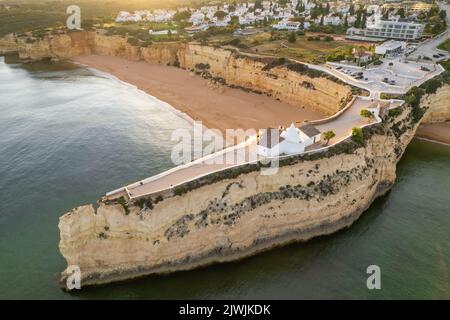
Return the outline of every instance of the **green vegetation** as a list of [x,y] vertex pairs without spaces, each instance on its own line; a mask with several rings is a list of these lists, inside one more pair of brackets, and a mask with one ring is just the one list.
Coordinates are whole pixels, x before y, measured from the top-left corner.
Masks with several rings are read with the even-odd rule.
[[295,43],[296,41],[296,36],[295,32],[291,32],[289,35],[288,40],[289,43]]
[[335,137],[335,133],[334,132],[330,130],[331,131],[327,131],[323,133],[323,136],[326,141],[326,145],[328,145],[329,141],[333,138]]
[[362,128],[353,128],[351,137],[352,141],[356,142],[357,144],[362,145],[364,144],[364,136]]
[[425,26],[424,32],[428,34],[430,34],[434,36],[439,34],[445,31],[447,26],[446,19],[446,13],[444,10],[440,11],[438,6],[436,5],[435,4],[429,12],[427,18],[427,23]]
[[174,189],[174,194],[177,196],[181,196],[183,194],[188,192],[188,189],[184,186],[179,186]]
[[134,204],[134,205],[139,207],[141,210],[145,207],[151,209],[153,209],[153,202],[151,198],[142,198],[140,199],[135,201]]
[[120,204],[123,208],[125,212],[126,216],[127,215],[131,212],[130,211],[126,202],[125,198],[122,196],[118,199],[117,200],[118,204]]
[[441,43],[438,47],[439,49],[444,50],[450,52],[450,38],[448,38],[448,39]]
[[391,99],[404,99],[404,95],[402,94],[394,94],[382,92],[380,95],[380,99],[388,100]]
[[449,72],[450,74],[450,58],[449,60],[443,61],[440,62],[440,63],[444,68],[448,74]]
[[401,114],[403,109],[400,107],[398,108],[392,109],[391,108],[388,112],[389,117],[393,117],[394,118]]
[[65,29],[65,24],[67,17],[66,10],[69,5],[76,4],[81,8],[82,24],[82,28],[88,29],[96,25],[102,27],[103,24],[112,23],[118,12],[125,9],[131,11],[142,9],[171,8],[181,5],[190,3],[189,0],[165,1],[161,0],[154,0],[150,2],[143,0],[130,0],[125,3],[121,1],[98,0],[94,1],[90,0],[80,0],[75,3],[71,0],[49,1],[15,0],[10,0],[6,3],[11,7],[7,9],[3,7],[0,8],[0,37],[10,33],[21,33],[36,30],[46,31],[51,32],[60,28]]
[[370,119],[371,119],[375,116],[370,111],[366,109],[362,109],[360,112],[360,115],[363,117]]

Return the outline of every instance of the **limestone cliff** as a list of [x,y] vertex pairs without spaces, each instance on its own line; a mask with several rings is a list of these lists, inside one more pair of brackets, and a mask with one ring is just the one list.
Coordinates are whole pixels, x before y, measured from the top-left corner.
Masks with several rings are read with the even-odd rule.
[[126,37],[114,36],[108,36],[101,32],[88,32],[80,31],[46,36],[42,38],[22,37],[16,38],[11,35],[0,40],[0,52],[6,52],[17,51],[21,59],[36,60],[48,58],[68,58],[85,54],[94,54],[116,56],[129,60],[138,61],[143,60],[150,63],[169,64],[193,71],[203,76],[223,84],[269,95],[292,104],[315,109],[327,115],[334,114],[350,100],[353,88],[326,74],[311,70],[303,64],[290,62],[280,64],[274,58],[243,54],[236,51],[204,46],[194,43],[182,43],[176,42],[154,43],[147,47],[139,47],[129,44]]
[[437,90],[436,95],[428,98],[423,101],[423,105],[430,108],[428,112],[424,116],[422,123],[426,124],[431,123],[438,123],[448,121],[450,120],[450,86],[449,85],[441,87]]
[[[189,269],[213,263],[235,260],[280,245],[295,241],[305,241],[319,235],[326,235],[351,225],[372,202],[376,198],[390,189],[396,178],[396,165],[413,136],[422,116],[421,108],[405,105],[400,112],[385,117],[382,123],[364,128],[365,145],[361,146],[350,140],[332,146],[327,151],[309,155],[287,157],[281,160],[279,171],[276,175],[260,175],[261,164],[250,164],[211,175],[185,184],[180,193],[170,190],[158,196],[152,195],[134,203],[112,200],[100,200],[98,210],[90,205],[76,208],[60,218],[60,250],[69,265],[78,265],[81,269],[83,285],[105,283],[155,273],[163,273]],[[441,98],[442,92],[421,98],[430,106]],[[63,287],[68,274],[63,271],[61,282]],[[145,201],[150,209],[141,211],[141,206]]]
[[11,34],[10,34],[0,38],[0,54],[4,54],[8,53],[17,52],[17,46],[18,48],[17,40],[15,36]]
[[183,45],[178,54],[180,67],[193,70],[200,66],[214,77],[219,77],[229,84],[265,93],[279,99],[293,104],[306,106],[328,115],[336,113],[345,103],[351,95],[351,87],[329,78],[324,74],[316,74],[302,64],[288,63],[277,64],[275,59],[239,53],[235,51],[194,44]]

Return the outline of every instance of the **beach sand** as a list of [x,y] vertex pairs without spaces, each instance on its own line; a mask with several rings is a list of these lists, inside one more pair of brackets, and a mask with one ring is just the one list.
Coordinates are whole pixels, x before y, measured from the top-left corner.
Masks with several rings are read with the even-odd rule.
[[123,81],[131,84],[185,113],[195,120],[202,121],[205,126],[212,129],[218,129],[223,132],[227,129],[257,129],[270,127],[287,126],[292,122],[325,118],[324,115],[316,111],[279,101],[269,96],[246,92],[239,89],[234,89],[224,86],[216,86],[201,77],[179,68],[148,63],[143,61],[136,62],[116,57],[96,55],[86,55],[73,58],[74,61],[113,75]]
[[450,144],[450,122],[445,123],[425,124],[420,125],[416,133],[416,137],[432,140],[443,143]]

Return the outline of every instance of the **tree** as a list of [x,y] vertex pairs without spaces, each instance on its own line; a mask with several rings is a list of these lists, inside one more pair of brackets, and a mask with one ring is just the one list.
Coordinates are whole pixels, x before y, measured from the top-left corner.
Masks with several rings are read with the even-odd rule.
[[348,26],[348,14],[346,14],[345,17],[344,23],[344,27],[347,28]]
[[291,32],[289,35],[288,40],[288,42],[293,43],[297,42],[296,41],[296,36],[295,32]]
[[355,142],[359,144],[359,145],[363,145],[364,143],[364,137],[362,128],[353,128],[352,131],[351,139]]
[[367,15],[366,11],[365,10],[362,14],[361,26],[359,27],[364,28],[366,27]]
[[349,13],[350,15],[354,15],[355,11],[354,6],[352,3],[349,8],[348,14]]
[[324,10],[325,15],[326,14],[329,14],[330,12],[330,5],[328,1],[327,4]]
[[398,8],[397,15],[401,16],[399,17],[401,18],[405,18],[405,12],[404,8],[400,8],[399,10]]
[[326,145],[328,145],[329,141],[336,136],[334,132],[330,130],[331,131],[328,131],[324,132],[323,136],[326,141]]
[[174,21],[178,21],[178,22],[187,20],[191,17],[191,13],[188,11],[182,11],[174,14],[173,19]]
[[357,15],[354,25],[355,28],[360,28],[361,26],[362,12],[359,10],[357,13]]
[[324,23],[324,15],[322,15],[320,21],[320,25],[322,25],[323,27]]
[[255,3],[254,8],[257,9],[261,9],[263,8],[262,3],[262,1],[260,0],[256,0]]
[[362,109],[360,112],[360,114],[361,116],[366,118],[370,121],[374,116],[370,111],[366,109]]
[[227,15],[227,13],[223,11],[220,10],[218,11],[213,15],[216,17],[220,20],[223,20]]

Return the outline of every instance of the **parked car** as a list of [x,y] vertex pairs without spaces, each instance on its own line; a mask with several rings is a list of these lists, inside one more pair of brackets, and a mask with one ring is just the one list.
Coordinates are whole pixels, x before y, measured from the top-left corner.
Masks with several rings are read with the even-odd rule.
[[441,57],[445,57],[445,54],[439,53],[437,54]]
[[421,57],[425,60],[433,60],[431,58],[427,56],[426,56]]
[[430,70],[430,69],[424,66],[421,66],[421,70],[424,71],[429,72]]
[[389,80],[389,84],[391,85],[395,85],[396,83],[396,81],[394,80]]
[[342,68],[343,67],[340,66],[336,67],[337,70],[341,70]]
[[392,66],[393,66],[393,62],[391,62],[387,65]]
[[384,78],[382,81],[387,83],[389,80],[388,78]]
[[433,57],[436,58],[441,58],[438,54],[434,54]]

